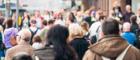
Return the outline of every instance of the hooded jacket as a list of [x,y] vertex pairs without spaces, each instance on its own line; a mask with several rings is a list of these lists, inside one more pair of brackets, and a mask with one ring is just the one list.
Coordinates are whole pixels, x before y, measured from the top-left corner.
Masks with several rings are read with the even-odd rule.
[[10,42],[10,37],[12,36],[16,36],[16,35],[18,31],[17,29],[12,27],[12,28],[5,29],[4,34],[4,39],[3,43],[4,43],[6,48],[11,48],[12,46]]
[[[129,45],[124,39],[119,36],[105,36],[105,37],[99,40],[99,42],[96,42],[98,43],[92,45],[92,46],[89,47],[89,49],[85,54],[83,58],[83,60],[103,60],[101,56],[102,56],[112,59],[110,60],[115,60]],[[139,58],[140,55],[140,51],[136,48],[132,46],[130,46],[130,47],[123,58],[123,60],[140,60],[140,56]]]

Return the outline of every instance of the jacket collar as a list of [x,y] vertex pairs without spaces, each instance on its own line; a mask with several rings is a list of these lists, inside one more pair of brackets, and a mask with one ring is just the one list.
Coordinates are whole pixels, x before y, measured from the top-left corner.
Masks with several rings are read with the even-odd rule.
[[128,43],[122,38],[118,35],[108,35],[106,36],[99,40],[100,41],[96,43],[89,47],[89,48],[92,52],[97,54],[103,56],[110,58],[114,58],[118,56],[128,45]]

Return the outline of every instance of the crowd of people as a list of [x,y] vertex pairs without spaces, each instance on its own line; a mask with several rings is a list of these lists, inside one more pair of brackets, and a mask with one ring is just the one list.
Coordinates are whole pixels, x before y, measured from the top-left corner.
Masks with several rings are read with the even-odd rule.
[[[46,12],[42,14],[39,10],[36,10],[33,15],[30,15],[30,13],[26,11],[23,16],[21,20],[16,21],[15,16],[11,17],[6,20],[1,14],[0,19],[0,57],[5,59],[3,60],[139,60],[140,58],[140,37],[140,9],[139,7],[138,12],[136,15],[132,10],[132,9],[130,5],[126,5],[126,11],[122,13],[120,6],[116,6],[111,10],[109,15],[107,16],[104,11],[100,9],[96,10],[92,8],[84,12],[80,10],[82,9],[79,6],[77,9],[73,10],[62,9],[62,10],[56,12],[50,11],[46,11]],[[18,29],[17,27],[18,24]]]

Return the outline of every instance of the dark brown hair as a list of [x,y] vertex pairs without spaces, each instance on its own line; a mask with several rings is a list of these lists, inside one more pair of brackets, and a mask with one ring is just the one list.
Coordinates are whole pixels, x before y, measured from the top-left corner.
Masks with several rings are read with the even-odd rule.
[[13,26],[13,20],[10,18],[9,18],[6,23],[8,29],[9,28]]

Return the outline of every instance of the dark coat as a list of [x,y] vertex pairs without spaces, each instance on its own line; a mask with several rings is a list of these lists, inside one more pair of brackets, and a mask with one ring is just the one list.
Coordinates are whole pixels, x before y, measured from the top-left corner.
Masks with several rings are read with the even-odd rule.
[[79,59],[80,60],[82,60],[82,58],[88,48],[89,44],[84,38],[76,38],[70,42],[70,45],[74,48],[78,55]]
[[132,12],[128,13],[127,11],[123,16],[123,20],[125,21],[122,22],[130,22],[130,17],[135,14]]
[[[61,57],[58,59],[56,57],[56,51],[55,53],[53,45],[49,45],[51,46],[47,46],[44,48],[33,51],[35,52],[35,56],[40,60],[74,60],[78,60],[78,58],[74,51],[72,50],[68,50],[68,49],[66,50],[70,52],[68,53],[72,55],[73,56],[65,56],[67,55],[66,53],[63,57],[67,58],[65,59],[64,58],[62,59]],[[62,53],[64,52],[59,52]],[[68,57],[69,59],[67,59]],[[70,58],[71,58],[72,59],[70,59]]]

